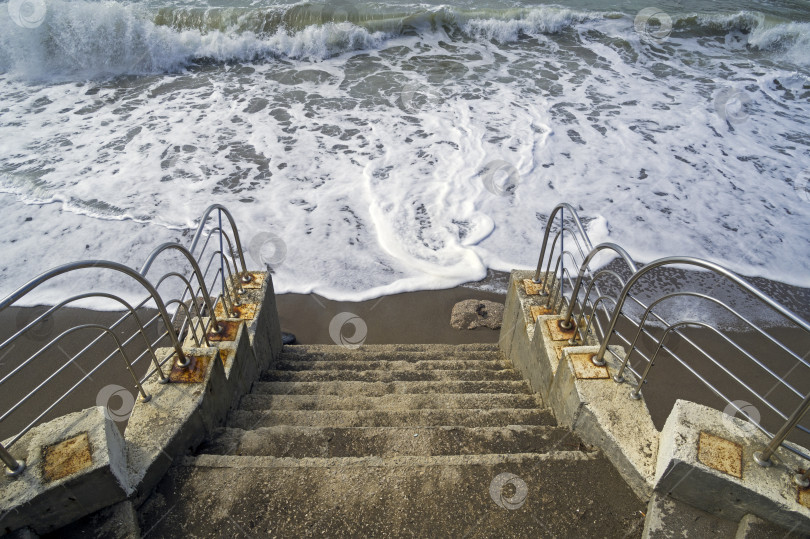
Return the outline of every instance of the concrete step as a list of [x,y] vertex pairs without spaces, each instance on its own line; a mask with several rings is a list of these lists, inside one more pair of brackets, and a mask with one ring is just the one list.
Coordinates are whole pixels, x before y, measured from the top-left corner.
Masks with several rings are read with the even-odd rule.
[[381,410],[349,410],[311,411],[263,410],[259,411],[235,410],[229,415],[228,427],[250,430],[257,428],[285,425],[296,426],[347,427],[364,427],[368,426],[385,427],[442,426],[485,427],[496,427],[512,425],[556,425],[555,419],[549,410],[542,409],[508,409],[461,409]]
[[322,458],[372,456],[389,457],[404,455],[421,456],[523,453],[542,453],[554,450],[588,449],[566,428],[547,426],[478,427],[369,427],[353,428],[276,426],[247,430],[226,428],[219,433],[214,442],[202,448],[200,453],[226,455],[248,455],[303,458],[310,457]]
[[492,361],[504,359],[499,350],[459,350],[455,349],[447,350],[394,351],[386,350],[375,351],[367,350],[363,347],[355,350],[338,347],[328,351],[312,352],[294,351],[289,347],[285,347],[279,356],[280,360],[294,361],[303,359],[314,361],[389,361],[393,360],[413,362],[420,361],[460,359]]
[[394,410],[437,409],[486,409],[509,408],[538,408],[543,406],[539,398],[533,395],[495,393],[497,394],[441,394],[435,395],[425,394],[387,395],[376,397],[369,397],[362,394],[353,396],[313,395],[287,395],[247,394],[241,400],[239,409],[246,410]]
[[221,537],[390,537],[398,536],[474,538],[500,537],[639,537],[643,506],[599,452],[559,451],[548,453],[381,458],[377,457],[311,459],[203,455],[186,459],[171,469],[152,497],[140,508],[141,528],[151,537],[208,537],[213,533]]
[[497,370],[513,369],[510,362],[499,360],[483,360],[436,359],[432,360],[407,361],[393,360],[379,361],[375,360],[355,361],[351,360],[333,361],[315,361],[311,360],[289,361],[280,360],[275,363],[275,369],[282,371],[340,370],[369,371],[375,370],[384,371],[412,371],[435,370]]
[[324,370],[294,371],[273,370],[264,372],[261,377],[261,381],[298,382],[347,381],[380,382],[423,381],[495,381],[499,380],[514,381],[523,381],[517,372],[510,370],[429,370],[389,371],[369,370],[365,371],[343,370]]
[[265,394],[286,395],[335,395],[344,396],[361,394],[369,397],[398,394],[502,393],[523,394],[532,394],[526,381],[444,381],[434,382],[428,381],[406,382],[368,382],[348,381],[326,382],[258,382],[254,383],[251,393],[255,395]]
[[493,343],[489,344],[478,343],[474,344],[451,345],[443,344],[413,344],[363,345],[357,348],[349,348],[338,345],[287,345],[283,347],[281,354],[293,354],[324,358],[356,357],[380,357],[384,356],[414,353],[420,353],[430,355],[458,355],[479,352],[501,354],[498,345]]

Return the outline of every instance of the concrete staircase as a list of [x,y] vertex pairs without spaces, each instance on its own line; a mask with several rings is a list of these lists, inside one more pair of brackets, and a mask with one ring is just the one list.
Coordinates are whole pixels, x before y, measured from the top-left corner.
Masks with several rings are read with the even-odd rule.
[[557,426],[553,416],[494,345],[394,345],[364,346],[356,350],[322,345],[285,347],[273,370],[264,373],[230,416],[218,436],[172,468],[154,494],[140,508],[140,529],[146,537],[436,536],[445,537],[641,537],[644,506],[600,452],[585,445],[568,430]]

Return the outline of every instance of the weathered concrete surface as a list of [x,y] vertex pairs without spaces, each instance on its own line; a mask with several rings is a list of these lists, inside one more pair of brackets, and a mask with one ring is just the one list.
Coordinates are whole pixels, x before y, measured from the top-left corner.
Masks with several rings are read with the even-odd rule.
[[789,530],[751,514],[747,514],[740,520],[734,539],[797,539],[808,536],[806,534],[802,534],[794,530]]
[[461,330],[466,329],[473,329],[479,327],[487,327],[493,329],[500,329],[505,305],[487,300],[480,300],[470,299],[455,304],[452,310],[450,323],[453,328]]
[[[205,535],[205,530],[215,529],[223,535],[286,536],[387,536],[488,537],[641,535],[643,505],[601,454],[567,430],[554,426],[554,419],[522,381],[478,380],[482,374],[509,373],[509,379],[518,377],[495,350],[409,347],[398,352],[391,347],[374,348],[386,359],[376,358],[369,348],[350,351],[334,346],[284,352],[285,366],[304,370],[267,372],[272,379],[285,372],[299,377],[287,382],[260,382],[229,417],[228,425],[212,443],[201,448],[202,454],[182,460],[141,509],[142,527],[160,536]],[[492,481],[502,473],[512,473],[518,478],[507,486],[496,482],[496,503],[490,494]],[[382,377],[428,374],[435,378],[429,381],[381,381]],[[513,511],[504,507],[523,491]],[[489,387],[490,391],[465,393],[465,389]],[[310,373],[318,373],[320,382],[306,379]],[[447,369],[449,362],[465,368]],[[457,379],[458,375],[470,376],[473,381]]]
[[241,302],[257,304],[259,307],[253,319],[247,322],[249,340],[258,363],[260,372],[271,368],[282,349],[281,331],[273,285],[272,275],[267,272],[250,272],[256,278],[252,284],[244,286],[244,292]]
[[54,532],[54,539],[142,539],[136,508],[131,501],[125,500],[79,520]]
[[[227,383],[227,390],[232,396],[231,408],[236,407],[241,396],[247,392],[260,373],[260,365],[254,354],[250,341],[247,326],[248,320],[229,318],[225,319],[218,319],[218,322],[237,323],[234,340],[209,341],[210,347],[219,349]],[[206,327],[210,319],[205,316],[200,324],[199,319],[194,318],[195,332],[199,340],[203,343],[201,328]],[[190,330],[183,344],[184,347],[192,347],[196,344],[193,335]]]
[[[141,509],[144,526],[157,522],[152,532],[157,537],[207,536],[214,529],[223,536],[288,537],[314,536],[347,537],[389,537],[402,535],[428,537],[638,537],[642,527],[641,505],[629,489],[615,488],[621,481],[607,462],[579,452],[565,453],[550,455],[486,455],[467,458],[447,457],[362,460],[352,464],[342,459],[310,459],[305,464],[296,459],[275,459],[244,457],[221,457],[218,463],[193,461],[174,469],[152,498]],[[514,511],[498,506],[490,494],[490,485],[500,473],[514,473],[526,486],[525,502]],[[498,493],[509,499],[517,493],[508,486]],[[606,494],[598,499],[591,494],[599,492]],[[158,521],[170,509],[170,517]]]
[[[516,369],[529,383],[533,391],[547,401],[549,397],[550,386],[563,348],[569,345],[567,341],[553,342],[545,321],[558,321],[558,314],[550,313],[546,307],[547,297],[529,293],[539,288],[530,281],[534,272],[514,270],[511,274],[499,344],[504,355],[513,362]],[[551,289],[556,291],[556,285]]]
[[[587,443],[595,445],[601,449],[626,481],[642,499],[649,499],[653,489],[659,437],[643,399],[635,401],[629,397],[630,388],[629,384],[617,384],[611,379],[578,379],[569,356],[576,354],[591,354],[597,351],[597,346],[567,347],[553,381],[549,402],[559,422],[570,427]],[[606,354],[608,374],[612,376],[618,372],[619,365],[611,354]]]
[[406,455],[425,456],[545,452],[557,449],[572,450],[580,447],[568,429],[547,425],[516,425],[489,427],[436,426],[430,427],[317,427],[281,425],[247,430],[229,428],[220,433],[213,444],[204,448],[204,453],[304,458],[359,457],[366,455],[389,457]]
[[717,539],[734,539],[738,526],[736,522],[727,520],[698,509],[660,493],[655,492],[652,496],[648,505],[642,539],[701,539],[710,537]]
[[[662,431],[655,477],[655,490],[729,520],[738,521],[749,513],[792,530],[810,534],[810,510],[797,502],[797,488],[791,478],[802,463],[799,458],[781,449],[773,459],[774,463],[770,468],[759,467],[753,460],[752,453],[766,445],[768,439],[758,431],[752,431],[749,423],[716,410],[680,399],[675,405]],[[702,432],[722,438],[742,447],[742,477],[738,478],[718,470],[701,461],[698,456],[700,436]]]
[[500,409],[508,408],[519,409],[540,408],[543,402],[536,396],[525,394],[480,393],[472,394],[455,393],[438,395],[422,394],[367,396],[362,394],[350,396],[320,395],[284,395],[252,394],[243,396],[240,405],[241,410],[253,410],[272,409],[277,411],[286,410],[314,410],[318,409],[341,410],[391,410],[414,409]]
[[[0,476],[0,532],[28,526],[39,535],[51,531],[91,512],[126,498],[132,491],[127,473],[123,439],[115,423],[106,416],[104,407],[99,406],[63,416],[38,426],[27,433],[10,449],[17,460],[26,460],[26,471],[15,478]],[[51,449],[61,442],[79,438],[81,442],[63,446],[59,455]],[[45,463],[45,455],[51,451],[51,463]]]
[[[125,432],[127,466],[130,484],[137,486],[136,499],[148,494],[168,469],[173,459],[193,449],[209,434],[222,424],[231,402],[231,396],[227,390],[227,383],[218,348],[183,349],[187,354],[209,357],[202,383],[176,383],[160,384],[155,375],[144,383],[144,388],[153,397],[148,403],[137,402],[130,417]],[[163,358],[172,353],[174,349],[158,349],[158,357]]]

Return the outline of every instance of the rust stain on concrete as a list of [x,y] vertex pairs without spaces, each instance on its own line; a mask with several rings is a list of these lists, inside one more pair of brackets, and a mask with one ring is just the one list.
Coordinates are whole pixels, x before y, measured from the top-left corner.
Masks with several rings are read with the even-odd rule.
[[211,359],[211,356],[194,356],[186,355],[190,365],[186,367],[180,367],[175,358],[169,377],[170,383],[200,383],[204,381],[207,367]]
[[541,287],[541,283],[535,283],[530,279],[524,279],[523,284],[526,295],[539,295],[544,291]]
[[567,345],[563,344],[556,343],[555,342],[554,347],[556,354],[556,356],[558,361],[562,359],[563,350],[568,347]]
[[[264,283],[265,275],[264,273],[252,272],[248,272],[252,278],[251,282],[247,283],[242,283],[242,288],[247,289],[260,289]],[[236,276],[237,280],[242,278],[240,276]],[[236,288],[238,289],[238,285]]]
[[[799,487],[797,494],[797,502],[806,507],[810,508],[810,488],[803,488]],[[798,473],[802,474],[806,473],[806,470],[800,469]]]
[[530,306],[530,310],[532,321],[535,322],[539,316],[544,315],[553,314],[553,310],[547,307],[543,306]]
[[50,482],[70,476],[92,466],[92,453],[87,432],[85,432],[56,444],[42,448],[42,457],[43,475],[46,482]]
[[221,326],[222,330],[217,333],[214,332],[214,328],[212,328],[207,335],[208,340],[213,342],[232,341],[236,339],[240,324],[243,322],[238,320],[230,321],[218,320],[218,324]]
[[698,460],[705,465],[724,473],[742,479],[742,448],[739,444],[711,434],[701,431],[698,442]]
[[247,303],[240,305],[234,305],[231,312],[226,313],[221,301],[217,303],[214,309],[216,319],[231,318],[239,318],[245,320],[250,320],[254,319],[258,306],[256,303]]
[[578,379],[609,379],[609,373],[606,366],[596,366],[591,359],[594,354],[571,354],[567,357],[571,359],[573,366],[575,377]]
[[576,325],[572,323],[571,329],[566,330],[559,325],[562,320],[547,320],[546,324],[550,333],[552,341],[559,341],[568,340],[575,336]]

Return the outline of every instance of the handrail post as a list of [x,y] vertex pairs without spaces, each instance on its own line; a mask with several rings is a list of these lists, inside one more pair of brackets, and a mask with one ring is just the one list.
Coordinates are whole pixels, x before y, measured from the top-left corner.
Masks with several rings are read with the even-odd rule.
[[6,475],[11,477],[15,477],[19,475],[24,471],[26,466],[24,461],[17,461],[5,448],[1,443],[0,446],[0,458],[7,468]]
[[801,420],[810,408],[810,394],[808,394],[802,402],[794,411],[788,419],[779,430],[772,438],[770,442],[763,451],[754,452],[753,459],[762,467],[767,467],[772,464],[770,458],[781,445],[792,430]]

